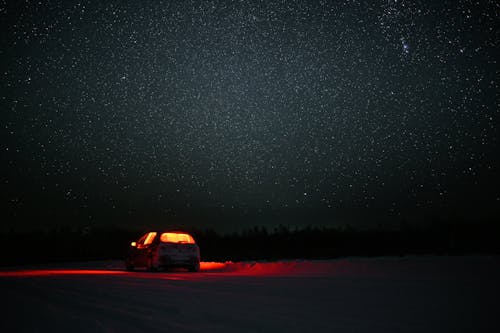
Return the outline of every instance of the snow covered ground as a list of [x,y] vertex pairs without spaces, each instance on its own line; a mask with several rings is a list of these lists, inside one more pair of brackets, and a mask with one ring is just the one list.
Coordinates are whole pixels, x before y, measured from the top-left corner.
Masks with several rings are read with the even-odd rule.
[[121,262],[101,262],[3,269],[0,273],[1,311],[0,332],[142,332],[146,331],[187,332],[478,332],[500,331],[498,315],[499,301],[500,261],[498,257],[403,257],[367,259],[358,258],[323,261],[286,261],[266,263],[203,263],[201,273],[178,271],[153,273],[145,272],[125,272]]

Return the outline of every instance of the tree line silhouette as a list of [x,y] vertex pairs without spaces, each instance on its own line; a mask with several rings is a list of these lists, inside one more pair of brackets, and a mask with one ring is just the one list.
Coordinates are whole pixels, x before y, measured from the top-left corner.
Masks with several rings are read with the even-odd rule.
[[[222,234],[212,229],[182,228],[193,235],[200,247],[202,261],[227,261],[298,259],[328,259],[351,256],[367,256],[444,255],[500,254],[500,224],[492,221],[477,223],[458,222],[454,223],[437,223],[423,227],[403,225],[396,228],[379,227],[370,229],[357,229],[350,226],[334,227],[316,227],[308,226],[300,228],[281,225],[271,229],[259,226],[227,234]],[[110,227],[90,227],[76,228],[66,227],[26,232],[11,231],[0,234],[0,265],[9,266],[38,263],[124,259],[131,243],[148,230],[123,228],[118,226]]]

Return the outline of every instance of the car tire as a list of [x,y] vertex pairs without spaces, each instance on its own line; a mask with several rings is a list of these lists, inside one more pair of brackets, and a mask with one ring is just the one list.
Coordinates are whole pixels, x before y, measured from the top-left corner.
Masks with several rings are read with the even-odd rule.
[[198,272],[200,268],[200,264],[198,263],[199,264],[195,264],[189,267],[188,270],[191,272]]
[[132,263],[131,262],[127,260],[125,263],[125,267],[127,271],[134,271],[134,267]]
[[153,263],[153,259],[154,258],[150,257],[149,256],[148,261],[147,267],[148,271],[152,272],[156,272],[157,271],[157,267],[156,266],[155,267]]

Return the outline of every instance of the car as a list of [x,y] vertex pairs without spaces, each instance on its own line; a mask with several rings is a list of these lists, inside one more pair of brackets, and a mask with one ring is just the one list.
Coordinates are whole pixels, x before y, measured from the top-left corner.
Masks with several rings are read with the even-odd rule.
[[141,236],[138,241],[131,242],[129,252],[125,261],[126,269],[132,271],[138,267],[146,268],[147,270],[152,271],[174,267],[186,268],[190,271],[195,272],[200,270],[200,250],[193,237],[188,233],[177,231],[151,231]]

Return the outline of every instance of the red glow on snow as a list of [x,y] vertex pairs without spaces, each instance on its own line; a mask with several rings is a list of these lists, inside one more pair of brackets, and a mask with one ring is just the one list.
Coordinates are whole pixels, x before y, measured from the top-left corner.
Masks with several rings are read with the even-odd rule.
[[111,275],[126,274],[126,272],[115,270],[102,270],[80,269],[41,269],[39,270],[28,270],[10,271],[6,271],[0,272],[0,277],[23,277],[46,276],[69,275]]
[[229,263],[219,262],[200,262],[200,270],[203,271],[220,271],[224,270]]
[[188,272],[183,269],[172,269],[161,272],[151,273],[144,270],[139,270],[132,272],[125,271],[124,267],[117,263],[111,266],[92,269],[68,269],[64,268],[58,269],[20,269],[0,271],[0,277],[40,277],[63,276],[113,276],[128,277],[148,279],[161,279],[198,280],[208,278],[247,276],[262,277],[297,276],[378,276],[382,274],[378,270],[366,263],[359,263],[355,264],[345,260],[327,262],[317,261],[290,261],[268,262],[200,262],[200,271],[197,273]]

